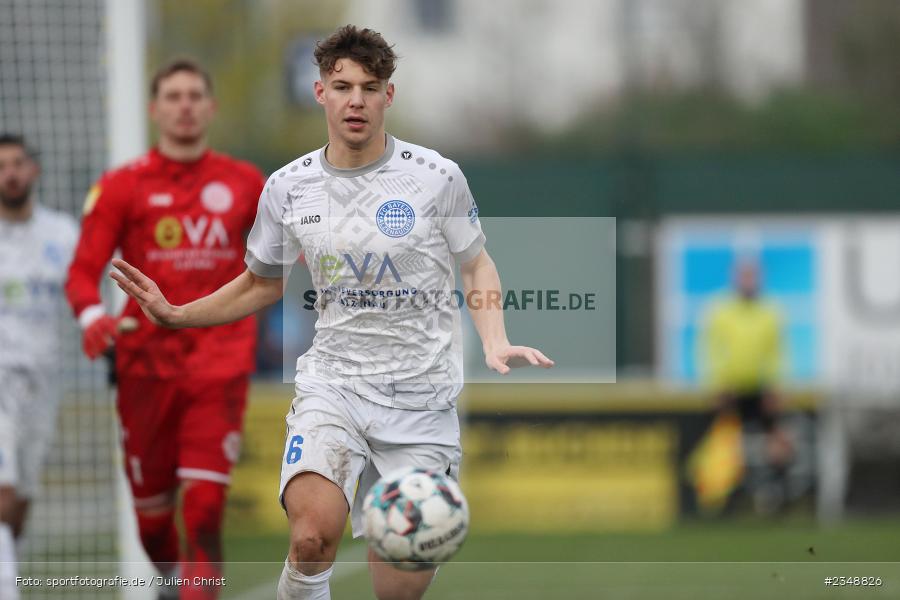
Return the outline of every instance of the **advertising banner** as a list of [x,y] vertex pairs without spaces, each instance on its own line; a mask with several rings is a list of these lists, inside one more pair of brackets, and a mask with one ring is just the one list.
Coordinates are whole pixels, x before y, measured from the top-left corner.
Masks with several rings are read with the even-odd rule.
[[876,397],[900,404],[900,276],[900,216],[780,218],[760,216],[730,217],[673,218],[663,222],[658,232],[656,260],[657,364],[660,377],[681,384],[701,384],[703,367],[700,363],[699,340],[708,306],[732,291],[735,265],[743,259],[756,261],[761,270],[761,295],[777,306],[783,318],[786,353],[783,376],[786,384],[823,386],[831,390],[850,390],[857,396]]

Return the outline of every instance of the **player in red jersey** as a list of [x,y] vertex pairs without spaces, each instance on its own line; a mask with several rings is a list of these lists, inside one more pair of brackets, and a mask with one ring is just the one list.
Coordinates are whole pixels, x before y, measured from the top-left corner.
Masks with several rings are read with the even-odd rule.
[[[159,131],[159,145],[131,163],[103,175],[89,193],[85,203],[82,233],[66,286],[67,295],[82,328],[84,352],[94,360],[115,343],[119,414],[122,425],[127,476],[133,493],[142,545],[161,573],[192,581],[197,577],[213,579],[219,575],[221,556],[221,524],[230,470],[238,455],[249,376],[254,366],[255,322],[252,317],[214,328],[173,331],[150,324],[135,301],[129,300],[119,318],[105,312],[97,287],[103,270],[117,247],[125,259],[163,283],[180,303],[211,293],[244,271],[245,236],[253,223],[265,179],[253,165],[208,150],[206,133],[216,110],[209,76],[198,64],[179,59],[160,70],[152,81],[150,114]],[[180,489],[187,549],[179,565],[179,544],[175,521],[176,500]],[[217,586],[186,586],[180,598],[215,598]],[[122,322],[138,323],[132,332],[120,333]]]

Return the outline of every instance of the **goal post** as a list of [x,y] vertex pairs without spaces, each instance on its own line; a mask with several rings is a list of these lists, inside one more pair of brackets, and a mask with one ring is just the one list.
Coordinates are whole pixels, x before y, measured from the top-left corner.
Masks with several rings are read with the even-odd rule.
[[[141,154],[147,145],[145,75],[146,0],[80,0],[71,3],[54,0],[0,0],[0,131],[22,134],[37,152],[42,174],[35,190],[39,203],[81,219],[83,201],[90,187],[105,169]],[[61,348],[51,371],[40,374],[58,387],[58,418],[41,477],[41,488],[34,498],[19,553],[21,576],[38,578],[71,576],[108,577],[147,563],[139,544],[120,462],[115,410],[102,361],[90,362],[81,354],[79,330],[64,302],[59,303]],[[109,598],[132,597],[119,589],[83,587],[50,588],[28,589],[27,598]],[[115,295],[104,289],[104,297],[115,305]]]
[[[106,104],[108,135],[108,162],[109,166],[120,165],[143,154],[148,144],[145,83],[146,29],[147,7],[144,0],[104,0],[106,11],[106,54],[107,97]],[[116,452],[116,482],[118,539],[120,574],[130,580],[137,578],[148,580],[156,574],[140,543],[133,508],[133,500],[124,473],[121,449]],[[130,600],[153,600],[156,590],[142,586],[121,591],[121,596]],[[125,295],[115,286],[109,285],[109,299],[117,310],[125,303]],[[119,423],[113,423],[117,431]]]

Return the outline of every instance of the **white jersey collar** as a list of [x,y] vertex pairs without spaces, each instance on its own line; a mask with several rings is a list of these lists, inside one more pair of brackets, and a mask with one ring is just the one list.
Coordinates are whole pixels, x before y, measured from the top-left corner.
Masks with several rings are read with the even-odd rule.
[[339,177],[357,177],[369,173],[378,169],[387,163],[393,156],[395,144],[394,139],[390,134],[385,134],[385,149],[383,153],[377,160],[362,166],[348,169],[335,167],[326,158],[327,144],[320,152],[320,163],[325,171],[332,175]]

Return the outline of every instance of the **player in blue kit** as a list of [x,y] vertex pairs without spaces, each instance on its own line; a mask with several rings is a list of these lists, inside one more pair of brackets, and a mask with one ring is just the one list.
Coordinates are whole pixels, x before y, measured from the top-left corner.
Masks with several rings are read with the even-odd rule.
[[[313,347],[297,360],[296,395],[287,418],[288,434],[281,479],[281,499],[290,521],[291,542],[277,597],[317,600],[330,598],[328,580],[349,512],[355,535],[361,535],[361,501],[378,476],[402,466],[423,467],[456,476],[461,454],[456,401],[463,384],[461,324],[453,268],[459,263],[465,295],[501,296],[497,269],[487,253],[476,205],[459,166],[432,150],[399,140],[385,133],[384,116],[394,97],[395,54],[379,33],[346,25],[318,44],[315,54],[322,78],[314,84],[317,101],[324,107],[328,128],[328,144],[277,170],[267,182],[247,245],[247,271],[212,294],[183,306],[171,306],[154,282],[123,261],[113,261],[119,272],[111,274],[121,288],[136,299],[150,319],[169,327],[205,327],[237,320],[280,299],[289,271],[303,252],[316,289],[317,325]],[[503,375],[516,365],[551,367],[553,362],[536,349],[509,344],[500,307],[483,301],[470,311],[483,345],[487,365]],[[411,572],[399,571],[370,553],[369,560],[376,597],[381,599],[420,598],[433,578],[434,570]]]

